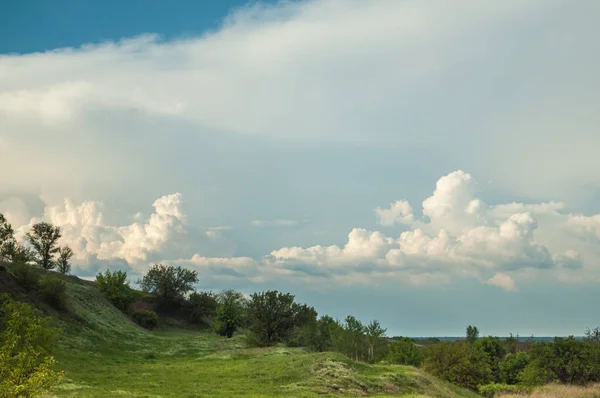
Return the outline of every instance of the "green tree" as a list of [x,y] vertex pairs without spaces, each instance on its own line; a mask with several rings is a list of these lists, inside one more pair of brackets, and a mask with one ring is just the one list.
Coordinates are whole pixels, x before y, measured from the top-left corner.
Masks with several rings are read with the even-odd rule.
[[27,398],[37,396],[46,392],[63,379],[63,374],[52,370],[55,361],[49,352],[56,337],[56,331],[50,325],[50,319],[43,317],[40,311],[25,303],[14,302],[5,295],[0,297],[0,397],[4,398],[15,397]]
[[67,246],[59,247],[57,265],[57,269],[62,275],[70,273],[71,267],[70,260],[73,255],[72,249]]
[[11,256],[12,249],[16,242],[14,236],[14,231],[11,225],[2,213],[0,213],[0,260],[4,259],[12,261]]
[[272,290],[264,292],[251,294],[248,304],[248,313],[250,324],[249,329],[254,335],[260,345],[269,345],[287,340],[291,336],[297,321],[293,295],[281,293],[277,291]]
[[114,272],[107,270],[104,274],[100,273],[96,276],[96,282],[99,290],[115,307],[124,312],[128,312],[131,306],[136,300],[133,290],[131,289],[127,280],[127,272],[119,270]]
[[245,309],[247,302],[242,293],[230,289],[222,292],[218,295],[218,306],[215,319],[215,330],[217,334],[231,338],[237,329],[245,324]]
[[499,364],[506,354],[505,350],[499,338],[490,336],[487,336],[476,340],[472,345],[472,349],[482,351],[485,355],[493,375],[493,381],[500,382],[501,380]]
[[385,335],[386,329],[382,328],[380,324],[376,319],[371,322],[364,328],[365,333],[368,343],[368,360],[373,361],[375,357],[375,348],[381,340]]
[[215,317],[218,305],[218,297],[214,294],[210,292],[192,292],[185,302],[184,308],[190,322],[200,324],[210,324],[211,319]]
[[407,337],[403,337],[393,342],[390,347],[386,360],[389,362],[397,364],[415,366],[419,366],[422,364],[425,357],[423,350],[417,347],[411,339]]
[[34,253],[34,260],[42,269],[49,270],[54,269],[56,264],[55,263],[54,257],[59,250],[58,241],[61,237],[60,228],[45,222],[34,224],[31,231],[26,234],[26,239],[33,249]]
[[347,355],[357,361],[364,359],[365,343],[365,327],[360,320],[349,314],[345,319],[343,328],[344,330],[344,339],[346,342]]
[[196,271],[170,265],[156,264],[155,263],[139,283],[143,291],[156,295],[159,301],[159,305],[164,309],[174,309],[183,303],[185,295],[194,289],[194,284],[198,282],[198,276]]
[[528,353],[522,352],[515,353],[509,353],[500,361],[499,365],[501,381],[506,384],[513,385],[518,384],[520,379],[520,375],[527,366],[531,359]]
[[479,385],[484,385],[489,383],[492,377],[492,373],[486,357],[482,350],[471,349],[469,345],[462,341],[452,342],[443,341],[432,346],[429,350],[429,354],[424,363],[425,370],[437,377],[455,384],[476,391]]
[[478,339],[479,335],[479,331],[477,327],[469,325],[466,330],[466,339],[467,343],[472,344]]

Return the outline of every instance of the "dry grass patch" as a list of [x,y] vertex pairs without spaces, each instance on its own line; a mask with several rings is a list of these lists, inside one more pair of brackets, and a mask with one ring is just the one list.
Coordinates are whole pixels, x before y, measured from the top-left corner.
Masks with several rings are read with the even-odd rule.
[[556,384],[552,384],[544,387],[540,387],[530,394],[521,395],[517,394],[506,394],[499,396],[503,398],[521,398],[525,397],[534,398],[600,398],[600,384],[595,384],[584,387],[562,385]]

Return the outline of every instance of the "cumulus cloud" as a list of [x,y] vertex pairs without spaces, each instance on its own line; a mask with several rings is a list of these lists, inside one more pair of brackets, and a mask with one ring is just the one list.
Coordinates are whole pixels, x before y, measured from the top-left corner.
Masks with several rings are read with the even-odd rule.
[[68,245],[74,250],[75,259],[86,263],[90,256],[98,260],[120,259],[133,266],[146,262],[152,254],[161,253],[167,250],[172,250],[175,239],[185,233],[184,227],[186,218],[182,210],[182,194],[176,193],[158,198],[153,204],[154,212],[145,221],[123,226],[112,226],[105,223],[101,203],[93,201],[86,201],[78,204],[69,199],[65,199],[63,203],[45,206],[43,217],[32,218],[27,225],[18,226],[18,232],[22,235],[32,224],[44,220],[60,227],[62,234],[61,243]]
[[413,219],[413,211],[412,207],[408,202],[404,200],[393,202],[388,209],[377,208],[375,211],[378,219],[378,223],[384,226],[392,226],[396,224],[405,224],[410,223]]
[[[417,275],[438,275],[453,278],[480,278],[492,275],[491,281],[504,287],[510,286],[505,272],[521,272],[528,269],[541,270],[575,270],[583,267],[584,259],[579,252],[571,248],[561,251],[561,247],[552,243],[556,238],[538,239],[538,233],[541,227],[537,218],[544,220],[543,228],[547,234],[569,220],[572,224],[575,216],[559,213],[565,206],[559,203],[524,204],[520,203],[489,205],[477,196],[477,183],[469,173],[459,170],[440,178],[432,195],[423,201],[423,219],[413,219],[412,207],[405,201],[394,202],[389,210],[376,209],[379,224],[392,225],[400,221],[408,226],[409,230],[402,232],[398,238],[387,237],[380,232],[355,229],[348,235],[348,243],[343,247],[334,246],[292,247],[275,250],[270,255],[277,265],[301,271],[298,265],[310,266],[331,274],[367,273],[415,279]],[[592,223],[588,219],[577,222],[585,224],[588,232]],[[568,233],[563,233],[563,241],[573,240]],[[307,273],[316,271],[304,269]]]
[[485,283],[497,286],[503,289],[508,292],[514,292],[518,290],[515,281],[508,275],[501,273],[496,274]]

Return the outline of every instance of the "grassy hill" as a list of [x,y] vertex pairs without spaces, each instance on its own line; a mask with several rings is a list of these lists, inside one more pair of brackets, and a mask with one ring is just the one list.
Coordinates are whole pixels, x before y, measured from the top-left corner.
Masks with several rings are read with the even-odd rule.
[[0,270],[0,290],[9,293],[17,299],[29,301],[51,316],[62,330],[56,353],[59,368],[66,372],[68,380],[52,392],[54,397],[277,397],[358,396],[451,397],[477,397],[477,395],[439,380],[415,368],[395,365],[372,365],[354,362],[337,353],[313,353],[297,348],[275,347],[258,349],[245,347],[243,336],[226,339],[207,332],[164,326],[155,331],[144,330],[115,308],[100,294],[93,283],[70,276],[64,277],[68,287],[68,310],[61,312],[54,310],[22,290],[11,275],[11,265],[5,264]]

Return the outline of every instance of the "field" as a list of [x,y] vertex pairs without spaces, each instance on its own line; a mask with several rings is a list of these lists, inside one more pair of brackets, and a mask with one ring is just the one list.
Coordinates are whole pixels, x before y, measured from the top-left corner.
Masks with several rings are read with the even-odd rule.
[[[165,322],[155,331],[148,331],[139,327],[109,303],[97,290],[94,283],[81,280],[75,277],[64,277],[68,284],[68,310],[58,312],[29,296],[19,288],[8,272],[0,268],[0,286],[15,297],[30,301],[52,316],[61,331],[55,356],[59,369],[65,371],[66,381],[52,392],[53,397],[279,397],[368,396],[442,397],[477,397],[478,395],[441,381],[415,368],[395,365],[370,365],[349,360],[337,353],[312,353],[300,348],[289,348],[282,346],[266,348],[247,348],[243,336],[235,336],[231,339],[223,338],[209,332],[191,329],[188,325],[172,320]],[[3,265],[10,271],[10,265]]]

